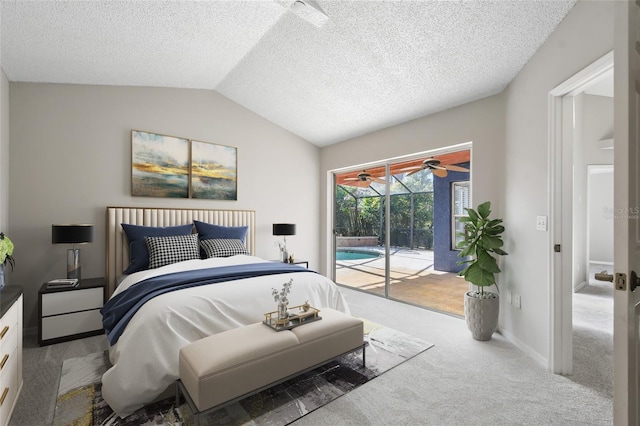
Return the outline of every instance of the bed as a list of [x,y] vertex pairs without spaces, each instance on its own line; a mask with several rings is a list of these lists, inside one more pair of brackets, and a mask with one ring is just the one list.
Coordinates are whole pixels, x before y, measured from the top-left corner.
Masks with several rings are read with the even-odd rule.
[[[318,308],[328,307],[344,312],[349,312],[346,303],[335,283],[323,276],[296,265],[277,264],[255,256],[255,212],[239,210],[203,210],[107,207],[107,298],[105,320],[110,319],[112,306],[140,291],[146,286],[156,291],[158,281],[168,285],[180,284],[183,288],[166,292],[142,301],[118,333],[114,333],[115,327],[107,327],[110,342],[109,355],[112,365],[102,377],[102,393],[105,400],[119,417],[125,417],[137,409],[151,402],[172,386],[178,375],[178,354],[181,347],[196,340],[227,330],[262,321],[264,313],[277,309],[271,289],[281,289],[284,283],[293,280],[289,297],[291,305],[307,302]],[[195,221],[232,229],[246,227],[245,253],[222,257],[183,260],[149,269],[142,269],[121,277],[122,271],[130,269],[129,250],[133,248],[123,230],[122,224],[140,227],[164,228],[190,224]],[[215,283],[201,279],[210,275],[215,275]],[[231,271],[242,270],[242,275],[229,275]],[[149,253],[150,263],[156,253]],[[163,241],[173,238],[157,238]],[[185,236],[190,242],[192,237]]]

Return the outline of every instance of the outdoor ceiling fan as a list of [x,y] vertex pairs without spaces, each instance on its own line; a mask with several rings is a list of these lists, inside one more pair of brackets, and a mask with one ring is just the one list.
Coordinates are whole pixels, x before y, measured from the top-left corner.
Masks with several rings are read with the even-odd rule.
[[412,166],[398,170],[401,172],[409,172],[407,176],[414,174],[423,170],[428,170],[436,176],[441,177],[446,177],[448,173],[447,171],[469,172],[469,169],[460,166],[452,165],[442,165],[440,160],[432,157],[425,159],[421,165]]
[[372,176],[371,174],[366,172],[366,170],[364,170],[356,176],[351,178],[345,178],[344,181],[355,182],[349,185],[358,186],[369,187],[372,181],[381,184],[385,184],[386,182],[385,180],[377,177]]

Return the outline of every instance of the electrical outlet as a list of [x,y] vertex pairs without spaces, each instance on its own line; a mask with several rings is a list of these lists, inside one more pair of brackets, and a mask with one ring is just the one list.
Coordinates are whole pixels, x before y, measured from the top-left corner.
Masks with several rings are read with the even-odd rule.
[[521,307],[521,296],[519,295],[514,295],[513,298],[513,303],[516,308],[520,309]]
[[547,216],[537,216],[536,223],[536,230],[541,231],[547,231]]

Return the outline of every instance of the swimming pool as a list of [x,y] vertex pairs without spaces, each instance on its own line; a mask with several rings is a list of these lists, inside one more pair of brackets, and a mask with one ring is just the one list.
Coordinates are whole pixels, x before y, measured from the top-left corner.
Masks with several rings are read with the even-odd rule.
[[371,259],[380,257],[380,253],[376,251],[372,250],[366,250],[362,249],[358,250],[354,250],[348,249],[349,250],[341,249],[336,250],[336,261],[345,260],[356,260]]

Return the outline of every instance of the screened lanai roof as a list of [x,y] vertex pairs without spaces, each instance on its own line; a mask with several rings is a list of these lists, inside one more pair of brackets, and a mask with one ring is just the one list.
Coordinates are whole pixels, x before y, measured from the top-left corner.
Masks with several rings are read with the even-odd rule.
[[[391,195],[407,193],[414,193],[429,192],[433,190],[433,174],[424,170],[414,173],[410,175],[406,170],[408,168],[421,166],[426,158],[434,158],[440,161],[442,165],[451,165],[470,162],[470,150],[466,150],[434,156],[430,156],[396,163],[390,165],[390,172],[393,178],[390,184]],[[384,179],[386,173],[385,165],[381,165],[361,170],[353,171],[336,175],[336,184],[341,186],[356,198],[363,198],[384,195],[386,191],[386,183],[368,182],[354,180],[359,174],[364,172],[375,178]]]
[[[429,192],[433,191],[433,174],[421,171],[405,178],[406,173],[394,175],[390,187],[390,194],[393,195]],[[368,187],[356,186],[347,185],[347,184],[340,185],[342,188],[356,198],[362,198],[382,196],[386,194],[386,185],[373,182]]]

